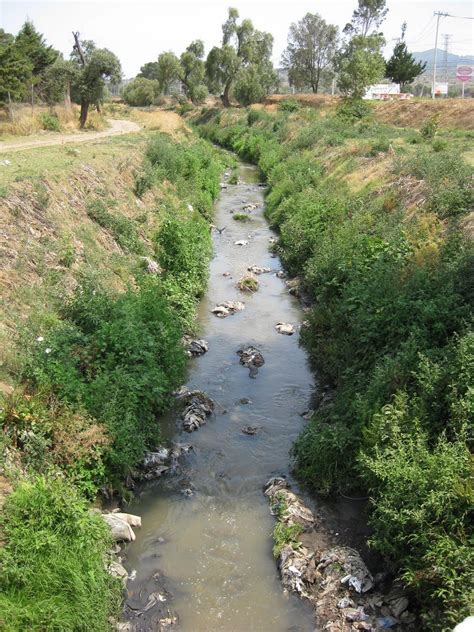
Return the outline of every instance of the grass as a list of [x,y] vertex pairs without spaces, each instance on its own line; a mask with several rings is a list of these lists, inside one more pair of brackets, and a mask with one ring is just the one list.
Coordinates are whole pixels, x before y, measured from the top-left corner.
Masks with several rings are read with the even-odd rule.
[[251,219],[248,214],[242,213],[234,213],[232,216],[232,218],[236,221],[243,222],[247,222],[251,221]]

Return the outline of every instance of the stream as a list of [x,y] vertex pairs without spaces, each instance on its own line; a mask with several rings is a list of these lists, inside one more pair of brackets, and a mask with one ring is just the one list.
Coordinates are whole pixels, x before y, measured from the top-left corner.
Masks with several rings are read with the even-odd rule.
[[[199,336],[209,341],[209,351],[203,356],[190,361],[188,388],[205,391],[216,402],[216,411],[198,431],[191,434],[183,432],[178,410],[163,420],[163,439],[191,443],[194,450],[181,460],[182,466],[176,475],[166,476],[143,486],[127,510],[142,517],[142,528],[136,531],[137,540],[126,548],[126,568],[137,576],[128,582],[128,603],[146,604],[147,596],[157,590],[157,582],[166,601],[160,604],[161,617],[168,606],[178,617],[177,629],[187,632],[303,632],[315,629],[311,607],[293,595],[284,594],[272,552],[273,520],[262,487],[272,475],[289,474],[289,451],[305,422],[299,414],[308,408],[314,379],[298,341],[299,335],[288,336],[277,333],[274,326],[281,321],[299,325],[304,317],[298,301],[290,295],[284,281],[276,276],[281,264],[268,248],[273,235],[263,216],[263,189],[259,186],[257,169],[242,163],[239,168],[240,182],[223,189],[217,204],[214,222],[223,232],[214,231],[215,255],[211,263],[208,289],[198,311]],[[248,345],[257,346],[266,360],[255,379],[249,378],[249,370],[240,364],[236,350]],[[253,294],[241,293],[235,284],[251,264],[271,268],[273,272],[259,275],[260,290]],[[210,313],[217,303],[229,300],[245,301],[245,310],[223,320]],[[160,630],[154,607],[132,619],[136,630]],[[246,204],[255,204],[259,207],[249,213],[250,222],[234,221],[230,211],[241,212]],[[248,425],[259,428],[255,436],[243,435],[241,428]],[[239,246],[233,242],[247,239],[249,245]],[[187,487],[194,490],[193,496],[182,493]],[[246,397],[251,403],[240,403]]]

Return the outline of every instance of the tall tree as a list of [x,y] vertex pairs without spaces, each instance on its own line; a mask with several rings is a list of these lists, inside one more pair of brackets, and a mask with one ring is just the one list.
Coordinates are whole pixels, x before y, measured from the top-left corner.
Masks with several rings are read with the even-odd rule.
[[172,83],[180,78],[180,69],[181,71],[179,60],[173,52],[169,51],[170,52],[165,52],[159,55],[157,62],[157,74],[156,79],[159,81],[161,92],[166,95],[169,93]]
[[297,23],[293,23],[290,27],[287,47],[282,56],[282,66],[288,70],[289,83],[299,88],[310,86],[313,92],[317,94],[322,75],[331,68],[338,43],[338,26],[327,24],[323,18],[317,14],[308,13]]
[[143,65],[140,69],[140,73],[138,73],[137,77],[152,80],[158,81],[159,73],[159,65],[157,61],[153,62],[148,62]]
[[181,67],[180,76],[184,91],[187,97],[193,101],[193,103],[198,103],[204,100],[207,95],[207,88],[205,84],[205,64],[203,60],[204,56],[204,43],[200,40],[196,40],[191,43],[182,54],[180,58],[180,63]]
[[344,29],[344,33],[351,35],[356,35],[367,36],[372,28],[378,28],[382,23],[385,18],[388,11],[386,7],[386,0],[358,0],[358,8],[354,10],[351,22],[347,24]]
[[[206,61],[206,74],[209,87],[213,91],[223,91],[221,96],[224,106],[229,107],[232,87],[238,78],[239,73],[249,74],[251,67],[252,83],[258,82],[258,91],[252,90],[252,99],[256,98],[256,94],[266,94],[276,80],[271,61],[273,39],[270,34],[255,29],[251,21],[247,19],[238,23],[239,14],[236,8],[229,8],[228,18],[222,27],[223,35],[221,47],[214,47],[210,52]],[[246,93],[245,99],[250,98],[250,93]],[[239,83],[243,88],[243,80]]]
[[409,53],[405,42],[406,22],[402,26],[402,32],[400,41],[395,46],[391,57],[386,64],[386,77],[390,79],[395,83],[399,83],[402,91],[404,91],[407,85],[412,83],[416,77],[422,74],[426,67],[426,62],[417,62],[412,54]]
[[17,49],[31,64],[33,77],[36,78],[50,65],[54,63],[59,54],[52,46],[47,45],[45,40],[42,34],[38,32],[31,21],[26,21],[18,33],[15,39],[15,45]]
[[13,121],[13,111],[11,106],[11,102],[21,97],[24,92],[24,88],[26,83],[31,77],[32,66],[24,56],[19,52],[14,43],[11,43],[5,46],[0,46],[0,102],[9,103],[10,116]]
[[368,87],[383,78],[385,71],[385,61],[382,54],[382,48],[385,43],[382,33],[376,32],[369,33],[371,28],[378,28],[384,20],[388,10],[385,6],[385,0],[358,0],[358,7],[353,13],[352,20],[344,29],[344,33],[350,37],[339,52],[336,58],[336,69],[338,73],[338,79],[337,83],[340,90],[345,97],[359,99],[364,96]]
[[71,106],[71,86],[77,78],[78,69],[74,61],[64,60],[61,56],[56,59],[54,63],[46,68],[42,74],[38,89],[40,96],[51,106],[63,99],[67,108]]
[[80,114],[80,128],[84,128],[87,118],[90,105],[94,103],[97,107],[103,101],[105,83],[105,79],[110,79],[112,83],[120,81],[121,75],[121,67],[118,59],[109,49],[97,49],[93,43],[89,41],[82,43],[79,38],[79,33],[73,33],[75,42],[71,58],[76,63],[78,70],[73,86],[73,90],[80,102],[81,109]]

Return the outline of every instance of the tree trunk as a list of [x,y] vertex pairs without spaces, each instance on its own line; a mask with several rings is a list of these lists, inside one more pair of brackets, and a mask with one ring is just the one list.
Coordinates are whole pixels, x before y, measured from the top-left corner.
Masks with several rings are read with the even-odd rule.
[[71,103],[70,88],[70,84],[69,81],[66,85],[64,100],[64,104],[66,109],[71,110]]
[[13,107],[11,97],[10,92],[6,93],[8,94],[9,111],[10,119],[12,123],[15,123],[15,119]]
[[89,107],[89,102],[86,100],[82,99],[81,101],[80,122],[80,129],[84,129],[87,119]]
[[231,81],[228,81],[225,86],[224,91],[221,97],[224,107],[230,107],[230,98],[229,98],[231,86]]
[[99,114],[101,113],[101,107],[99,101],[96,105],[96,109]]

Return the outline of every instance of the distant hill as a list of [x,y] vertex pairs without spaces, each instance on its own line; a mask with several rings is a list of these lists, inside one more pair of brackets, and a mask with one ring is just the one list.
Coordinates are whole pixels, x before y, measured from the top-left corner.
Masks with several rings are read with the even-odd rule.
[[[474,56],[470,55],[458,55],[448,52],[447,58],[448,76],[455,76],[457,65],[465,64],[474,65]],[[424,73],[430,73],[433,69],[433,65],[434,49],[423,51],[411,51],[417,61],[428,62]],[[437,72],[439,80],[441,80],[445,67],[445,55],[444,50],[438,48],[437,63]]]

